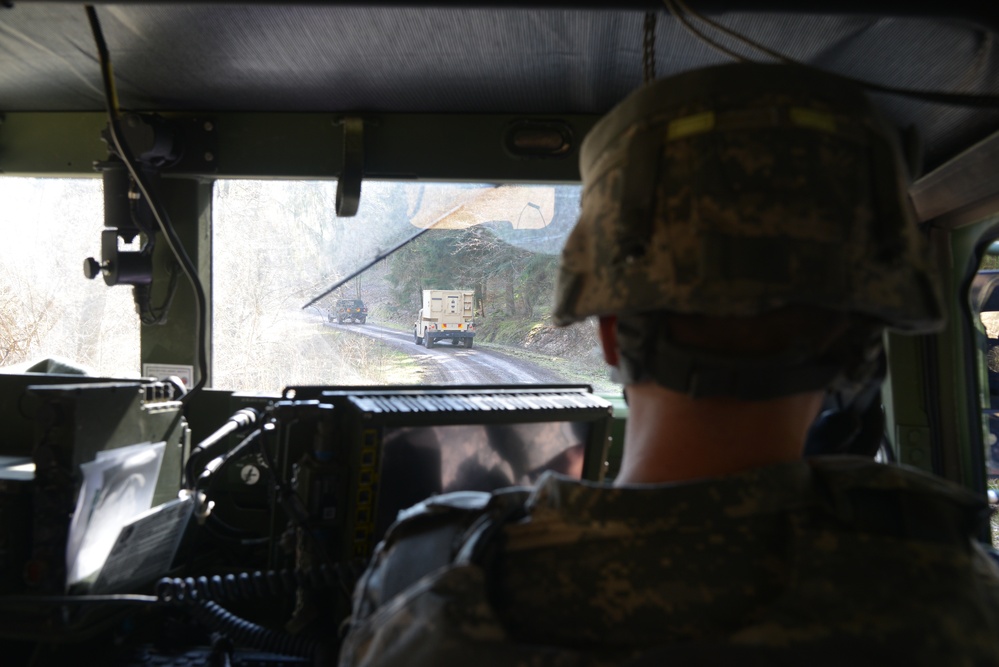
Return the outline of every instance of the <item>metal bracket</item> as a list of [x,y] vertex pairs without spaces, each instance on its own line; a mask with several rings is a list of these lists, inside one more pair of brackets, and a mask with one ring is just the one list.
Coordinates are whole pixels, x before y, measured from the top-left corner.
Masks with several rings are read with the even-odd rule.
[[364,163],[363,140],[364,121],[358,117],[345,117],[335,122],[343,125],[343,157],[341,173],[337,185],[335,203],[336,215],[340,217],[353,217],[358,211]]
[[164,173],[217,173],[219,166],[218,128],[215,120],[211,118],[198,117],[174,122],[174,126],[177,130],[181,144],[183,150],[177,163],[164,170]]
[[[120,140],[126,142],[136,162],[164,174],[181,173],[214,173],[218,171],[218,133],[214,119],[198,117],[174,119],[156,114],[129,113],[123,116],[119,124],[121,135]],[[102,136],[111,153],[117,153],[111,140],[109,130],[105,129]]]

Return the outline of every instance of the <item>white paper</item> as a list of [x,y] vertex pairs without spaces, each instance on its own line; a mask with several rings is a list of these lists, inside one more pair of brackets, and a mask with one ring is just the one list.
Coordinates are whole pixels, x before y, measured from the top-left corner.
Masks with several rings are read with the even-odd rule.
[[168,572],[192,513],[194,505],[193,494],[182,490],[178,499],[160,505],[142,514],[121,530],[114,545],[89,592],[98,593],[124,590],[144,584]]
[[153,444],[148,442],[121,448],[101,451],[94,461],[80,464],[83,479],[75,512],[71,521],[66,553],[67,575],[67,587],[97,573],[103,565],[115,542],[122,527],[150,508],[165,450],[166,442]]

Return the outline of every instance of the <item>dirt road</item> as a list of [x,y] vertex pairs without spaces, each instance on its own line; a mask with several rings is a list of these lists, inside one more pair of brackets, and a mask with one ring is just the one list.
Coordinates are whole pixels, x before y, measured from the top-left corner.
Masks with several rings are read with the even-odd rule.
[[374,324],[338,324],[334,322],[327,325],[338,330],[373,338],[413,357],[424,370],[422,382],[429,384],[453,385],[458,384],[516,384],[567,383],[567,379],[554,372],[523,359],[516,358],[476,341],[476,346],[471,349],[445,342],[438,343],[431,349],[415,344],[412,333],[407,333]]

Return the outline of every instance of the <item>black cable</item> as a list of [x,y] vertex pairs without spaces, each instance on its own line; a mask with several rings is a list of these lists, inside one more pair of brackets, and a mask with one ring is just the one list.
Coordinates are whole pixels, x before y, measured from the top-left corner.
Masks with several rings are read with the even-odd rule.
[[[277,492],[279,501],[294,525],[307,533],[311,532],[308,526],[308,513],[304,502],[296,491],[288,487],[285,481],[279,476],[276,465],[267,448],[266,443],[262,439],[260,449],[265,465],[265,472],[270,478],[271,483]],[[285,443],[289,440],[287,432],[295,422],[294,420],[286,424]],[[333,565],[325,550],[321,549],[324,558],[328,564]]]
[[110,58],[95,8],[87,4],[85,8],[97,48],[103,82],[109,121],[109,133],[114,147],[148,205],[173,254],[190,282],[195,294],[198,344],[199,380],[180,400],[186,403],[203,387],[207,379],[207,299],[196,269],[171,224],[167,213],[155,199],[150,196],[152,190],[141,171],[136,166],[136,161],[129,147],[121,138],[118,101]]
[[209,600],[218,602],[229,601],[234,602],[293,596],[301,586],[307,586],[315,590],[337,587],[340,583],[341,567],[321,565],[309,570],[292,570],[288,569],[245,572],[193,577],[163,577],[156,584],[156,599],[166,603],[195,603]]
[[300,587],[307,587],[314,591],[336,588],[347,602],[351,600],[356,582],[368,565],[364,558],[304,569],[258,570],[233,574],[187,577],[162,577],[156,584],[156,599],[165,603],[175,603],[192,604],[209,600],[218,602],[229,601],[238,602],[294,595]]
[[[667,9],[681,24],[689,32],[707,45],[739,62],[745,62],[749,59],[723,46],[695,27],[684,14],[688,14],[725,35],[743,44],[785,64],[796,65],[814,70],[819,68],[797,61],[771,49],[700,14],[691,8],[682,0],[663,0]],[[910,98],[945,105],[990,108],[999,108],[999,95],[969,94],[899,88],[866,81],[823,70],[825,73],[875,92]]]
[[[323,544],[319,543],[308,524],[309,517],[305,502],[297,492],[289,487],[279,475],[275,464],[269,452],[265,441],[261,438],[260,449],[265,464],[264,469],[277,493],[278,499],[295,528],[299,529],[312,544],[327,567],[335,568],[336,564],[331,557]],[[288,442],[288,431],[295,422],[294,420],[285,425],[285,432],[284,441]]]
[[298,636],[270,629],[239,617],[211,601],[203,601],[191,607],[191,613],[197,620],[222,632],[236,644],[285,655],[312,657],[319,649],[320,642],[310,637]]
[[[234,448],[214,458],[196,476],[195,467],[197,460],[216,449],[224,436],[249,423],[255,423],[258,414],[251,409],[244,409],[233,415],[228,423],[206,439],[193,450],[185,465],[184,477],[186,486],[196,491],[209,489],[218,472],[236,456],[251,445],[256,444],[263,460],[263,468],[281,504],[293,525],[300,530],[311,541],[327,567],[333,568],[337,566],[326,551],[325,547],[317,542],[308,525],[308,512],[304,501],[296,491],[288,487],[287,483],[279,476],[275,461],[267,448],[264,436],[266,431],[275,430],[272,422],[264,423],[250,433]],[[238,533],[243,532],[210,513],[205,525],[212,534],[221,539],[237,542],[244,546],[254,546],[267,542],[266,538],[249,540],[238,537]],[[214,520],[222,530],[232,532],[232,536],[220,535],[211,524]],[[253,421],[247,421],[250,417],[245,412],[251,413]]]
[[694,35],[709,45],[741,61],[746,60],[730,51],[724,49],[690,24],[683,15],[684,11],[716,30],[749,47],[757,50],[786,64],[798,64],[797,62],[750,39],[694,11],[682,0],[663,0],[666,6],[674,17],[678,19],[685,28]]
[[672,15],[680,22],[681,26],[696,38],[708,46],[738,62],[746,62],[747,58],[723,46],[710,38],[694,26],[684,14],[673,4],[673,0],[664,0],[664,4]]
[[178,263],[172,262],[170,269],[170,279],[165,297],[160,306],[154,306],[151,302],[151,291],[149,285],[133,285],[133,297],[141,323],[148,326],[159,325],[165,323],[176,292],[179,267]]
[[197,457],[192,453],[185,466],[185,481],[188,487],[197,490],[203,489],[209,485],[214,474],[234,457],[255,442],[263,432],[264,428],[261,426],[250,433],[238,444],[230,450],[212,459],[204,466],[196,478],[194,472],[194,463]]
[[[128,191],[129,215],[133,227],[144,233],[149,237],[146,245],[143,249],[144,251],[148,248],[150,252],[155,245],[155,238],[153,235],[154,229],[147,226],[146,221],[137,212],[140,200],[139,201],[140,193],[134,187],[130,187]],[[132,183],[131,186],[136,184]]]
[[119,113],[119,104],[114,84],[113,71],[108,53],[108,49],[97,17],[95,8],[88,4],[85,8],[98,52],[99,60],[105,95],[105,101],[110,114],[116,119]]
[[[225,438],[231,434],[237,433],[257,423],[259,416],[258,412],[252,408],[243,408],[232,414],[222,426],[195,446],[190,453],[185,464],[185,476],[184,481],[186,488],[193,489],[197,477],[194,473],[194,465],[198,459],[207,454],[214,454],[225,442]],[[225,456],[231,456],[246,445],[248,441],[244,440]]]

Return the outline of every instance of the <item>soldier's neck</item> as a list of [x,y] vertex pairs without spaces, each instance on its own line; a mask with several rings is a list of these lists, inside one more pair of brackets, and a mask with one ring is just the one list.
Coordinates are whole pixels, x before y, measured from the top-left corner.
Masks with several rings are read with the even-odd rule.
[[808,429],[822,404],[822,392],[811,392],[765,401],[742,401],[734,399],[694,399],[651,383],[642,383],[628,387],[629,411],[623,460],[614,484],[673,482],[723,476],[758,467],[800,459]]

